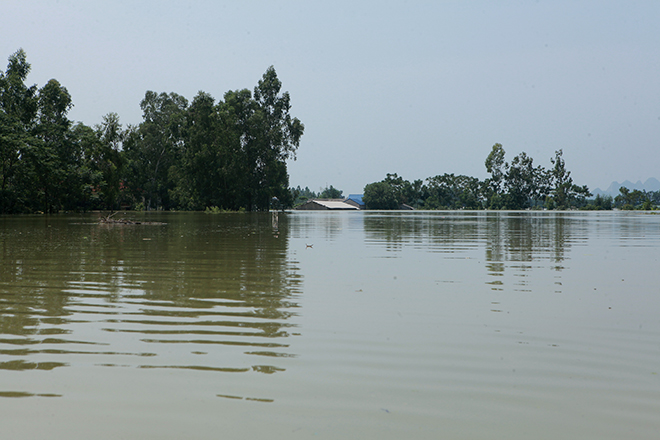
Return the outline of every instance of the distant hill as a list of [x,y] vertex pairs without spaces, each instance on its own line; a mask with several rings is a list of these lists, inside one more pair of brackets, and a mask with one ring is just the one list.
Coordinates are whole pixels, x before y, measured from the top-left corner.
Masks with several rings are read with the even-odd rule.
[[600,188],[596,188],[591,191],[593,195],[606,195],[615,196],[621,193],[619,191],[620,187],[625,187],[631,190],[656,191],[660,190],[660,181],[655,178],[649,178],[643,184],[640,180],[635,183],[626,180],[620,183],[616,181],[612,182],[606,190],[601,190]]

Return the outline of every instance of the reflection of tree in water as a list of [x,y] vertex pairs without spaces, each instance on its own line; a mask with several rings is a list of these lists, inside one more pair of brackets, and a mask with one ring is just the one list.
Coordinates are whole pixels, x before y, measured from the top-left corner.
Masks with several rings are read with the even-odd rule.
[[406,246],[418,246],[422,249],[432,252],[457,253],[481,247],[485,248],[486,269],[489,275],[496,277],[488,282],[497,290],[503,285],[503,276],[507,268],[511,268],[520,279],[519,284],[525,286],[525,273],[539,264],[550,264],[551,269],[559,272],[564,269],[563,263],[576,235],[584,238],[587,221],[584,217],[560,212],[507,212],[489,211],[467,212],[449,211],[445,212],[379,213],[364,213],[364,226],[367,244],[381,245],[392,251],[397,251]]
[[[546,213],[524,212],[490,212],[487,218],[486,249],[486,258],[489,275],[497,277],[503,276],[506,268],[512,268],[519,278],[518,285],[523,287],[527,285],[525,273],[540,265],[544,265],[543,261],[549,262],[551,269],[560,272],[564,269],[563,263],[579,228],[586,228],[586,219],[560,212]],[[492,281],[488,283],[499,287],[502,281]],[[555,281],[555,285],[561,285],[560,281]]]
[[207,216],[210,222],[201,221],[194,229],[187,225],[172,225],[168,239],[155,238],[143,244],[142,255],[152,255],[151,259],[141,262],[138,255],[132,263],[125,262],[134,274],[128,280],[141,286],[147,298],[158,301],[169,301],[175,306],[203,309],[208,300],[208,306],[219,300],[228,307],[249,307],[251,311],[245,316],[273,319],[287,318],[291,313],[284,310],[296,306],[290,297],[295,293],[300,282],[295,275],[296,268],[287,262],[287,216],[280,216],[278,232],[274,234],[270,217],[259,214],[232,214],[223,216]]
[[[282,352],[289,345],[272,341],[289,335],[289,319],[297,305],[294,298],[299,291],[301,279],[287,255],[288,231],[286,215],[280,215],[275,227],[270,214],[228,214],[224,215],[170,214],[161,219],[168,225],[93,225],[94,218],[53,217],[5,218],[0,231],[0,355],[16,356],[45,352],[41,349],[16,350],[16,348],[60,344],[59,353],[81,352],[80,346],[85,346],[86,353],[92,353],[100,342],[92,340],[76,340],[73,324],[87,323],[116,334],[133,333],[142,334],[142,341],[242,348],[240,353],[274,358],[292,356]],[[242,370],[273,372],[283,370],[270,364]],[[119,351],[97,349],[96,353],[115,354]],[[6,365],[33,365],[28,361]],[[146,353],[122,353],[142,356]],[[145,350],[158,351],[145,346]]]
[[297,211],[291,220],[296,225],[292,228],[292,238],[307,238],[306,234],[313,230],[320,230],[324,232],[323,237],[330,241],[335,239],[343,233],[346,223],[350,223],[360,217],[358,213],[354,212],[322,211]]
[[69,273],[75,270],[84,246],[80,239],[68,243],[58,227],[54,225],[45,217],[3,217],[0,226],[0,330],[3,335],[33,335],[40,333],[39,324],[43,322],[52,322],[59,323],[71,313],[66,310],[71,303],[69,296],[63,292],[70,278]]
[[486,253],[487,261],[505,261],[528,262],[540,259],[549,259],[558,264],[557,269],[561,269],[560,263],[565,259],[565,252],[570,246],[569,225],[581,221],[576,218],[568,218],[562,213],[541,214],[533,213],[499,213],[491,212],[487,218]]
[[395,251],[401,249],[405,246],[419,246],[429,251],[451,253],[458,252],[477,247],[481,223],[479,219],[482,213],[462,213],[458,214],[454,212],[440,213],[418,212],[395,213],[364,213],[364,227],[367,244],[383,245],[389,250]]

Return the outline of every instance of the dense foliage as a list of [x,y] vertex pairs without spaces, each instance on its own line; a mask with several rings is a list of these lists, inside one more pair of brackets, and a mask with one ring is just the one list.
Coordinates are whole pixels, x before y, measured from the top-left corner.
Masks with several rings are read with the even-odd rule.
[[660,205],[660,191],[652,191],[632,190],[632,191],[625,187],[620,187],[620,194],[615,197],[613,203],[610,197],[609,203],[614,205],[617,208],[625,210],[649,210],[656,206]]
[[102,123],[92,128],[69,120],[67,115],[73,104],[67,89],[53,79],[40,89],[24,84],[31,67],[22,48],[10,56],[6,72],[0,72],[0,213],[132,208],[137,209],[203,209],[209,207],[228,209],[266,210],[275,202],[281,207],[292,206],[293,200],[289,185],[286,161],[294,158],[305,126],[290,114],[290,97],[288,92],[281,93],[281,84],[273,67],[268,68],[252,93],[246,89],[227,92],[219,103],[206,92],[199,92],[190,103],[180,95],[147,91],[140,105],[143,112],[143,123],[123,129],[117,114],[111,113],[105,116]]
[[563,209],[608,210],[616,208],[626,210],[648,210],[660,204],[660,191],[650,192],[620,187],[620,194],[615,197],[598,195],[592,199],[588,199],[591,195],[587,187],[574,184],[570,172],[566,168],[562,150],[558,150],[550,161],[553,166],[549,169],[533,165],[533,159],[523,152],[517,156],[509,163],[505,161],[505,152],[501,144],[495,144],[485,161],[486,170],[491,176],[483,181],[476,178],[462,175],[446,174],[409,182],[395,174],[388,174],[382,181],[371,183],[365,186],[363,199],[368,209],[398,209],[407,205],[420,209]]
[[[533,159],[523,152],[512,159],[510,163],[505,161],[505,152],[501,144],[495,144],[485,162],[486,170],[491,176],[483,181],[470,176],[447,174],[427,178],[425,182],[420,180],[409,182],[395,174],[388,174],[384,180],[365,185],[363,199],[368,209],[397,209],[404,205],[424,209],[521,209],[536,208],[559,209],[579,208],[587,205],[586,199],[590,194],[587,187],[575,185],[565,166],[562,149],[555,152],[555,157],[551,158],[552,168],[546,170],[542,166],[533,166]],[[606,203],[599,199],[601,209],[605,209]]]
[[301,205],[311,199],[338,199],[343,198],[343,191],[336,188],[330,185],[316,193],[307,187],[303,189],[299,186],[295,188],[291,188],[291,195],[294,201],[293,204],[294,207]]
[[[0,213],[45,212],[130,209],[161,210],[266,210],[272,207],[287,208],[311,198],[341,198],[343,192],[331,186],[316,193],[306,188],[290,188],[286,160],[294,159],[305,126],[290,114],[290,97],[288,92],[281,93],[281,84],[273,67],[269,67],[252,92],[247,89],[228,91],[220,102],[201,90],[190,102],[179,94],[147,91],[140,104],[144,120],[137,126],[122,127],[117,114],[109,113],[94,127],[72,122],[67,115],[74,104],[68,90],[53,78],[41,88],[25,83],[31,67],[22,48],[9,57],[6,72],[0,72]],[[597,196],[591,201],[588,187],[574,184],[563,158],[562,150],[556,151],[549,169],[534,165],[532,158],[523,151],[507,163],[502,145],[496,143],[484,162],[489,178],[482,181],[470,176],[446,174],[409,182],[395,174],[388,174],[384,180],[365,185],[363,199],[369,209],[398,209],[405,205],[425,209],[650,209],[660,203],[660,193],[624,189],[616,198]]]

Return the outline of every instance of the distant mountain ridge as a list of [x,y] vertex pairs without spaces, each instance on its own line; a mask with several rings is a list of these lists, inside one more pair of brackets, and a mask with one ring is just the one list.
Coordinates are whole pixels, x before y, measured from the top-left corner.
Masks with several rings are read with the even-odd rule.
[[612,182],[606,190],[601,190],[600,188],[596,188],[591,191],[594,196],[599,195],[606,195],[615,196],[620,194],[619,188],[625,187],[631,190],[656,191],[660,190],[660,181],[655,178],[649,178],[643,184],[640,179],[636,183],[626,180],[620,183],[616,181]]

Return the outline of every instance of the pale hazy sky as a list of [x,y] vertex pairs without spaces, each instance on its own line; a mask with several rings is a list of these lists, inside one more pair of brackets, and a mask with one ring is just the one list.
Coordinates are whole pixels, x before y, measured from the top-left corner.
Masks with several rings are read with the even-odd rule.
[[502,143],[509,159],[524,150],[539,164],[550,168],[550,159],[559,148],[576,183],[605,189],[613,180],[643,180],[660,174],[660,1],[557,0],[521,1],[308,1],[74,1],[0,0],[0,67],[4,72],[7,58],[22,46],[33,68],[27,82],[41,87],[53,77],[69,90],[75,106],[68,116],[93,126],[108,112],[118,112],[123,125],[141,123],[139,103],[146,91],[175,92],[191,100],[200,89],[220,100],[226,91],[253,87],[271,64],[292,99],[292,113],[306,125],[297,160],[288,164],[291,186],[308,186],[314,191],[331,184],[347,193],[361,193],[365,184],[383,179],[389,171],[412,181],[450,172],[486,178],[484,161],[494,143]]

